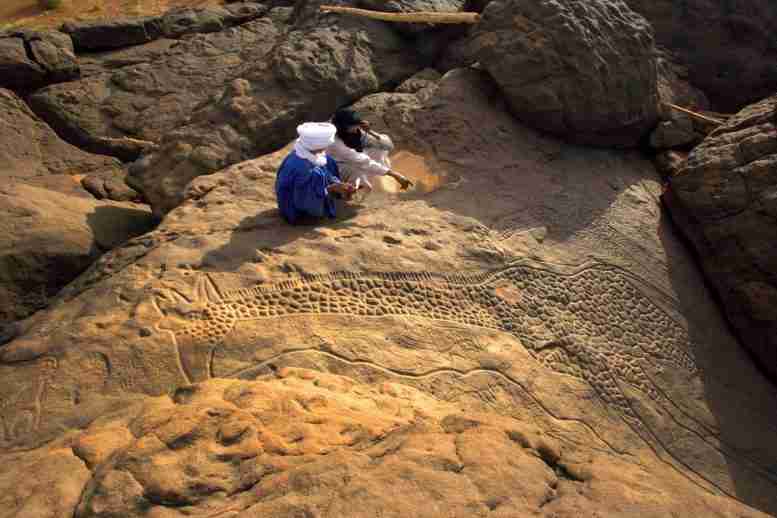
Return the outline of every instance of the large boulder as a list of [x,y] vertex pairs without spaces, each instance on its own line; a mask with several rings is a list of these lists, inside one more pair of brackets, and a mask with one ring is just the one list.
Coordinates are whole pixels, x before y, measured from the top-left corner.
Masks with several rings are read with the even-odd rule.
[[[226,88],[220,89],[211,101],[195,112],[187,124],[167,133],[161,143],[159,152],[144,158],[131,168],[128,181],[148,199],[156,215],[162,216],[180,203],[185,186],[195,177],[214,172],[229,165],[283,146],[296,135],[295,126],[306,120],[327,120],[335,109],[360,97],[399,82],[422,68],[412,47],[382,23],[364,19],[319,14],[317,2],[299,3],[293,15],[294,23],[278,40],[262,41],[263,60],[257,57],[258,52],[243,52],[234,60],[243,65]],[[270,20],[264,19],[254,23],[270,24]],[[212,75],[205,78],[210,83],[214,83]],[[210,85],[206,91],[216,93]]]
[[777,95],[744,109],[694,149],[682,167],[671,179],[670,188],[665,196],[673,215],[694,244],[706,273],[720,296],[727,315],[739,333],[743,342],[754,354],[771,375],[777,377],[777,254]]
[[634,147],[656,123],[658,106],[656,84],[657,77],[653,35],[649,23],[620,0],[575,0],[563,2],[556,0],[494,0],[487,5],[477,27],[474,44],[479,62],[496,80],[508,101],[512,112],[526,124],[582,143],[600,146]]
[[[357,104],[378,131],[389,131],[397,145],[392,164],[417,181],[414,191],[399,194],[389,179],[379,181],[362,206],[340,207],[337,220],[290,227],[279,216],[273,191],[276,170],[288,149],[195,178],[182,193],[183,200],[154,231],[109,251],[62,291],[50,307],[19,324],[19,336],[0,348],[0,395],[2,399],[4,466],[40,471],[50,450],[81,457],[91,472],[80,504],[71,507],[69,516],[198,515],[294,516],[365,516],[380,508],[386,516],[470,516],[475,514],[580,516],[580,508],[604,516],[671,515],[764,516],[742,504],[777,513],[777,482],[770,471],[776,462],[777,395],[732,337],[690,257],[660,208],[661,181],[650,162],[638,153],[570,146],[521,125],[506,111],[497,87],[485,72],[457,69],[437,80],[427,71],[394,93],[371,94]],[[4,478],[2,505],[15,515],[27,486]],[[45,469],[39,476],[59,491],[69,475]]]
[[56,31],[42,32],[26,30],[0,33],[0,87],[23,92],[28,92],[49,84],[72,80],[79,77],[80,70],[70,36]]
[[745,2],[734,2],[727,0],[625,0],[630,7],[647,18],[653,27],[658,43],[674,51],[682,64],[688,67],[694,84],[706,92],[717,109],[733,113],[747,104],[762,99],[777,90],[777,68],[774,64],[777,59],[777,4],[772,0],[749,0]]

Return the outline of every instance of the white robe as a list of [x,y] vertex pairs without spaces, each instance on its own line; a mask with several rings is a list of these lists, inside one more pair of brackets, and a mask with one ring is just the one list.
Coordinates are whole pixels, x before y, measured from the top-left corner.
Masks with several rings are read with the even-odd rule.
[[341,139],[336,138],[334,144],[328,148],[327,152],[337,163],[341,178],[345,182],[356,183],[357,181],[368,189],[372,190],[371,179],[378,176],[383,176],[392,169],[388,155],[394,146],[390,138],[384,134],[376,134],[378,138],[365,133],[363,138],[364,152],[359,152],[345,145]]

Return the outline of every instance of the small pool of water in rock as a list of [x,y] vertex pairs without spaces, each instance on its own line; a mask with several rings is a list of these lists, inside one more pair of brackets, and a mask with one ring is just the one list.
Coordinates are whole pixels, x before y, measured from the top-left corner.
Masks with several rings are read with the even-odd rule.
[[[398,151],[390,157],[392,169],[404,175],[413,181],[414,186],[406,192],[425,194],[433,192],[439,189],[450,181],[450,175],[443,170],[439,165],[424,157],[407,151]],[[400,185],[390,177],[379,177],[372,182],[376,192],[395,193],[400,193]]]

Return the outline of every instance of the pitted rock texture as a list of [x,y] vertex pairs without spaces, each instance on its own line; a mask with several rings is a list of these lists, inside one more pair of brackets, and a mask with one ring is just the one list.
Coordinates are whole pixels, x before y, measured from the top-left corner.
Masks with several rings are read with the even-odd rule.
[[721,298],[727,314],[747,346],[772,376],[777,376],[777,246],[777,121],[777,95],[744,109],[693,150],[681,169],[673,176],[666,197],[673,215],[693,242],[705,271]]
[[[361,206],[340,207],[338,219],[308,226],[288,227],[278,216],[273,191],[275,172],[289,148],[194,179],[158,228],[104,254],[87,271],[61,291],[51,306],[18,324],[18,336],[0,348],[0,393],[8,403],[0,413],[0,446],[9,458],[44,458],[49,447],[69,444],[93,474],[76,509],[80,516],[141,513],[163,516],[229,513],[248,516],[284,515],[359,516],[362,509],[381,508],[385,514],[579,516],[582,508],[607,516],[645,514],[752,515],[777,512],[777,451],[773,439],[777,394],[734,340],[660,206],[661,181],[651,164],[637,153],[570,146],[519,124],[507,112],[489,75],[470,69],[451,71],[439,79],[426,72],[397,93],[370,95],[356,104],[378,131],[390,133],[398,147],[393,158],[399,170],[418,180],[416,190],[397,194],[381,181]],[[403,406],[398,412],[391,399],[343,403],[357,422],[409,421],[422,396],[425,424],[447,435],[410,435],[405,443],[381,426],[362,436],[356,423],[305,415],[319,407],[309,396],[337,383],[329,374],[370,392],[397,385]],[[311,371],[312,388],[297,385],[293,403],[273,388],[288,378],[288,368]],[[244,408],[226,393],[254,379],[263,384]],[[507,430],[525,426],[546,438],[545,446]],[[257,477],[253,466],[272,466],[278,458],[290,463]],[[278,402],[278,411],[259,411],[264,393]],[[355,453],[358,444],[378,448],[377,459]],[[321,411],[340,416],[338,402]]]
[[[384,24],[360,18],[324,16],[317,10],[321,2],[300,2],[292,13],[293,25],[273,39],[263,39],[260,53],[265,59],[258,59],[256,50],[246,51],[239,62],[242,68],[233,72],[235,78],[217,92],[207,88],[215,97],[192,115],[187,124],[165,135],[160,151],[141,160],[130,172],[129,180],[132,187],[142,192],[158,216],[167,213],[182,201],[181,193],[187,184],[197,176],[215,172],[229,165],[281,147],[296,135],[296,126],[306,120],[325,120],[341,105],[405,79],[421,68],[412,45],[403,40]],[[268,17],[254,23],[271,24]]]
[[487,5],[475,34],[476,59],[493,76],[508,100],[511,111],[526,124],[586,144],[621,147],[634,146],[655,125],[657,118],[656,64],[652,29],[646,20],[631,10],[623,1],[577,0],[562,2],[555,0],[494,0]]
[[680,63],[688,67],[694,85],[704,90],[719,111],[733,113],[745,106],[770,95],[777,89],[777,68],[773,65],[777,57],[777,41],[774,36],[777,31],[777,4],[770,0],[751,0],[745,3],[726,0],[624,0],[632,9],[645,17],[652,26],[658,43],[674,52]]
[[[389,517],[416,516],[579,516],[580,509],[608,516],[686,513],[705,516],[757,518],[764,515],[718,497],[696,492],[691,483],[679,476],[650,477],[651,465],[639,465],[572,438],[586,436],[571,423],[556,420],[554,432],[545,432],[539,427],[553,418],[500,417],[481,408],[464,412],[454,401],[442,401],[406,384],[387,381],[371,385],[315,370],[285,367],[257,381],[217,380],[181,388],[169,397],[146,398],[98,420],[37,451],[2,456],[6,468],[38,471],[47,463],[38,484],[46,484],[46,500],[41,487],[0,477],[3,509],[15,516],[95,518],[187,515],[256,517],[320,516],[358,517],[379,515]],[[688,492],[686,499],[663,497],[657,502],[653,494],[679,490]],[[625,493],[623,500],[606,496]],[[69,477],[55,476],[67,469]]]

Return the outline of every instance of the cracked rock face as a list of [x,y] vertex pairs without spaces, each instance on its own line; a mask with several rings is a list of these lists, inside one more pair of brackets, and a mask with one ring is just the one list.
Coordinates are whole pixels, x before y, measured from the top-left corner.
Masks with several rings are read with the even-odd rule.
[[[394,167],[416,180],[417,189],[403,194],[382,180],[362,206],[341,207],[336,221],[292,228],[280,221],[272,188],[285,149],[193,180],[158,228],[108,252],[60,293],[54,305],[19,324],[18,336],[0,348],[0,462],[16,471],[44,465],[49,454],[78,466],[79,493],[57,472],[45,471],[46,485],[69,495],[56,500],[74,516],[373,516],[525,516],[636,515],[763,516],[777,512],[774,437],[777,394],[737,345],[660,206],[661,181],[649,162],[636,153],[570,146],[516,123],[498,97],[498,86],[483,72],[462,68],[439,77],[426,71],[395,92],[367,96],[357,104],[376,130],[390,133],[396,145]],[[10,515],[33,505],[32,491],[0,478]]]
[[669,205],[683,230],[692,240],[707,275],[715,286],[729,318],[739,333],[745,346],[749,348],[772,376],[777,376],[777,290],[777,168],[777,97],[773,96],[744,109],[697,146],[671,180],[671,187],[666,196]]
[[622,1],[578,0],[563,2],[552,0],[494,0],[488,4],[476,29],[475,42],[477,60],[497,81],[515,115],[528,125],[581,143],[611,147],[634,147],[657,120],[656,62],[652,29],[646,20],[634,12]]

